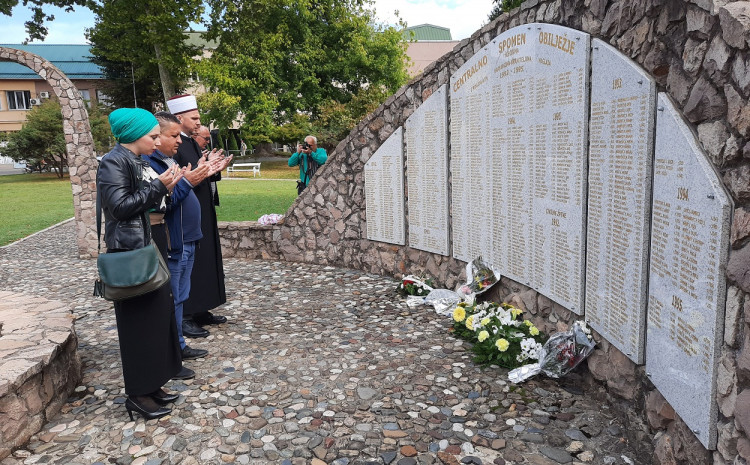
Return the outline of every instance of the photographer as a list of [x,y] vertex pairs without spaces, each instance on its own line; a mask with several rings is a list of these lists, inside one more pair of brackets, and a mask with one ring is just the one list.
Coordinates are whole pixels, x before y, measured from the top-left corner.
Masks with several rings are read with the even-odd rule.
[[300,165],[300,179],[297,183],[298,196],[306,188],[318,167],[324,164],[327,159],[327,154],[324,148],[318,148],[317,143],[317,138],[310,135],[305,138],[303,143],[297,145],[297,150],[290,158],[287,165],[291,167]]

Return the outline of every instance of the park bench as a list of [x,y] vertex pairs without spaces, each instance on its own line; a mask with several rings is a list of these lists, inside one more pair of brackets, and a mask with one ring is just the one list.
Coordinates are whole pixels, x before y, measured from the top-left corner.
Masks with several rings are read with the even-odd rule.
[[231,172],[252,172],[254,178],[256,175],[260,175],[260,169],[261,163],[258,162],[254,163],[235,163],[227,168],[227,174],[229,178]]

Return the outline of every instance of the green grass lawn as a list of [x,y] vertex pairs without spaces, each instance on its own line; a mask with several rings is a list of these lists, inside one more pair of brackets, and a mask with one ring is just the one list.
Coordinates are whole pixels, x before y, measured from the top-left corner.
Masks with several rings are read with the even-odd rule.
[[297,197],[296,184],[293,180],[262,180],[257,178],[253,181],[252,177],[248,179],[230,179],[221,181],[218,186],[221,206],[216,208],[218,221],[254,221],[264,214],[275,213],[284,214]]
[[[61,180],[56,178],[54,174],[38,174],[0,175],[0,246],[8,244],[74,216],[71,185],[68,176]],[[294,181],[298,174],[297,168],[288,168],[285,161],[263,162],[261,172],[263,178],[247,179],[228,179],[219,183],[219,189],[221,205],[217,210],[219,221],[253,221],[267,213],[285,213],[296,197],[296,185]],[[265,180],[272,177],[280,180]]]
[[71,185],[67,176],[61,181],[54,174],[25,174],[0,176],[0,241],[0,245],[6,245],[14,241],[74,216]]
[[[287,159],[280,159],[278,160],[261,162],[260,176],[256,175],[255,179],[289,179],[293,180],[299,178],[299,166],[289,167]],[[232,178],[253,178],[252,172],[234,172],[230,174]],[[237,160],[236,163],[253,162],[254,160],[250,158],[241,160]],[[223,178],[227,176],[226,171],[222,173]]]

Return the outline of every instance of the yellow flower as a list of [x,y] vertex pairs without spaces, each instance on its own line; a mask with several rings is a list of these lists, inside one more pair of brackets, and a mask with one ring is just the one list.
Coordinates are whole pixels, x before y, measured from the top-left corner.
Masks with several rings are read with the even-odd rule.
[[501,338],[497,340],[495,344],[497,348],[500,352],[505,352],[508,348],[509,347],[509,343],[506,339],[502,338]]
[[473,325],[473,321],[474,317],[473,314],[466,319],[465,324],[467,329],[472,330],[474,329]]
[[535,336],[536,336],[539,334],[539,330],[535,326],[531,326],[529,331],[530,335]]
[[519,309],[515,308],[513,308],[510,310],[514,320],[520,315],[524,312],[523,311]]
[[485,325],[489,324],[490,320],[489,318],[485,317],[480,322],[481,326],[487,326]]
[[466,317],[466,313],[463,307],[460,306],[455,309],[453,313],[453,317],[454,321],[458,322],[462,322],[465,318]]
[[529,320],[525,320],[523,323],[528,327],[529,327],[533,326],[532,322]]
[[479,342],[483,342],[484,341],[489,337],[489,333],[485,330],[484,330],[479,333],[478,338]]

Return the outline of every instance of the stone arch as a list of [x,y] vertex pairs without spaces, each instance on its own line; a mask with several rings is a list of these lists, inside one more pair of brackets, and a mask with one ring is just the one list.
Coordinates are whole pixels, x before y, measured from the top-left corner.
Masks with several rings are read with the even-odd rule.
[[96,255],[95,205],[97,160],[94,155],[94,145],[86,106],[75,86],[68,77],[49,61],[35,54],[20,50],[6,47],[0,47],[0,61],[14,62],[30,68],[48,82],[61,104],[70,178],[72,188],[77,232],[77,243],[80,257],[92,257]]

